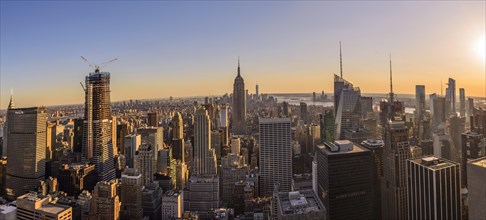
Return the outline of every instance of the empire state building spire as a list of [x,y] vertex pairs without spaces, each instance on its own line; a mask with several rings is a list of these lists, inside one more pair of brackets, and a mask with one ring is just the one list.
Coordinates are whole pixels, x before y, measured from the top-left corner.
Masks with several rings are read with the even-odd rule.
[[240,64],[239,55],[238,57],[238,64],[237,73],[237,77],[241,77],[240,74]]

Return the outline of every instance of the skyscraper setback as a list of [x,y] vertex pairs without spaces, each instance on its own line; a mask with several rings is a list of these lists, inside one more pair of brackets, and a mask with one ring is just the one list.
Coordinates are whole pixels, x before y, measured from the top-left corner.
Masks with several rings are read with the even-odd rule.
[[106,72],[101,72],[97,69],[86,77],[85,98],[85,118],[83,140],[83,158],[94,163],[98,174],[98,179],[101,181],[109,181],[115,178],[114,154],[112,144],[112,124],[110,94],[110,73]]
[[233,96],[232,123],[233,133],[239,135],[246,134],[246,97],[244,80],[240,74],[240,64],[238,60],[237,76],[234,81],[233,92]]

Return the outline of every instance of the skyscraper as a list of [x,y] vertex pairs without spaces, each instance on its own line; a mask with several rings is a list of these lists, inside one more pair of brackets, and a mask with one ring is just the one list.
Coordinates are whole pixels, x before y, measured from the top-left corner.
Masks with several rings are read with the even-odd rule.
[[304,124],[308,124],[308,113],[307,104],[304,102],[300,102],[300,120],[302,120]]
[[461,178],[462,184],[460,185],[464,188],[468,186],[468,179],[467,166],[468,160],[475,159],[479,158],[485,155],[486,150],[485,147],[486,141],[483,134],[479,134],[473,131],[469,131],[462,134],[461,139],[462,146],[461,167]]
[[246,134],[246,97],[244,81],[240,74],[240,64],[238,58],[237,76],[234,81],[233,100],[232,119],[232,123],[233,133],[239,135]]
[[465,117],[466,115],[466,101],[465,90],[464,88],[460,88],[459,90],[460,104],[460,115],[461,117]]
[[335,134],[334,136],[335,129],[334,124],[335,126],[334,112],[331,110],[325,110],[324,114],[320,114],[320,128],[321,132],[320,136],[321,140],[321,143],[329,142],[333,142],[335,139]]
[[152,146],[149,144],[142,144],[136,153],[135,158],[135,168],[141,173],[142,177],[142,185],[147,186],[153,182],[154,171],[153,166],[153,154],[154,154]]
[[143,213],[141,196],[142,186],[143,188],[142,181],[142,175],[134,168],[126,168],[122,174],[121,185],[121,197],[120,220],[141,220],[143,217]]
[[408,219],[452,219],[461,220],[461,199],[460,174],[459,163],[452,162],[444,159],[431,156],[425,156],[407,160],[407,165],[406,170],[407,174],[408,198]]
[[424,119],[425,109],[425,86],[423,85],[416,85],[416,92],[415,96],[416,102],[416,114],[417,120],[420,124],[420,121]]
[[207,111],[203,107],[199,107],[196,114],[195,118],[194,127],[194,156],[192,165],[194,170],[193,174],[216,174],[216,158],[214,150],[210,147],[211,145],[211,122]]
[[116,191],[117,181],[115,180],[108,181],[110,182],[102,181],[98,182],[94,190],[92,199],[90,205],[91,205],[89,217],[90,220],[118,220],[120,216],[119,217],[120,211],[120,201]]
[[374,165],[373,174],[373,179],[374,203],[374,211],[375,215],[374,219],[381,219],[381,215],[382,211],[381,206],[381,184],[383,176],[383,152],[384,142],[381,140],[373,140],[372,139],[361,142],[361,145],[370,151]]
[[8,143],[7,156],[8,160],[7,167],[7,173],[6,186],[7,194],[10,199],[14,199],[18,196],[22,195],[27,192],[34,190],[39,186],[39,181],[45,179],[46,147],[46,131],[47,133],[46,120],[47,116],[45,107],[34,107],[30,108],[9,108],[7,112],[8,129],[7,132],[7,145]]
[[316,154],[318,182],[318,194],[326,207],[329,219],[372,219],[375,217],[373,185],[369,181],[373,179],[373,164],[371,152],[365,148],[355,144],[347,140],[340,140],[333,143],[326,143],[323,145],[318,145]]
[[450,78],[448,80],[448,86],[446,89],[446,101],[447,103],[446,108],[447,108],[449,113],[455,115],[456,115],[456,82],[454,79]]
[[183,128],[184,126],[182,117],[180,113],[176,112],[173,117],[172,120],[172,148],[173,158],[180,161],[185,162],[184,153],[185,155],[184,140],[184,135]]
[[[335,119],[336,129],[335,136],[336,140],[340,140],[345,139],[345,131],[351,129],[358,129],[361,125],[361,105],[360,101],[361,93],[360,89],[357,87],[353,87],[353,84],[336,75],[334,76],[335,98],[335,102],[336,108]],[[340,98],[336,99],[336,96]]]
[[158,113],[156,112],[149,112],[147,115],[147,125],[150,127],[158,127],[159,117],[158,118]]
[[142,127],[137,130],[137,133],[141,135],[141,137],[142,143],[149,144],[152,146],[153,154],[153,162],[152,162],[154,173],[161,172],[161,171],[157,169],[157,164],[159,151],[163,150],[164,145],[163,134],[163,128],[161,127]]
[[411,158],[410,146],[408,140],[408,131],[404,121],[390,121],[386,127],[385,138],[385,143],[383,155],[383,168],[384,176],[382,184],[382,213],[383,211],[382,219],[392,219],[403,220],[407,219],[407,189],[406,166],[406,160]]
[[97,69],[86,77],[85,100],[85,117],[83,141],[83,158],[94,163],[98,174],[98,179],[101,181],[108,181],[114,179],[115,177],[114,154],[112,144],[112,124],[110,94],[110,73],[106,72],[101,72]]
[[271,195],[273,192],[275,184],[280,184],[281,191],[286,192],[291,191],[292,167],[291,129],[291,122],[290,118],[277,118],[267,119],[259,118],[259,140],[260,146],[259,150],[260,172],[260,195]]

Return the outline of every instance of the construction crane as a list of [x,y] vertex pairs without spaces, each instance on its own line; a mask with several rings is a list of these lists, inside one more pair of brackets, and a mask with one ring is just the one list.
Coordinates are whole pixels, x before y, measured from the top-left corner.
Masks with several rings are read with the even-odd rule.
[[82,60],[86,62],[95,72],[96,73],[98,73],[100,70],[100,68],[105,66],[119,59],[117,58],[113,59],[102,63],[97,65],[94,65],[89,62],[85,57],[81,56],[80,56]]

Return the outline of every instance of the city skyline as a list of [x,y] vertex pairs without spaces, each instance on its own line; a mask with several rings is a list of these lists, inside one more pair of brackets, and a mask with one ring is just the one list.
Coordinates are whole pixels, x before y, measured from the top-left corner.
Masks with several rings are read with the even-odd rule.
[[440,93],[440,80],[445,84],[448,77],[456,78],[458,88],[466,88],[466,96],[484,97],[484,74],[485,70],[484,51],[485,29],[485,2],[320,2],[206,2],[202,3],[148,2],[137,4],[130,2],[19,2],[1,1],[1,47],[0,51],[1,95],[0,109],[7,108],[10,88],[14,88],[16,105],[23,107],[45,105],[82,104],[84,97],[79,84],[87,73],[94,71],[78,57],[82,55],[94,64],[115,58],[121,59],[102,70],[112,73],[112,101],[153,98],[219,95],[232,92],[231,83],[237,73],[237,56],[241,58],[241,74],[246,82],[246,87],[252,94],[257,81],[262,93],[301,92],[332,92],[333,74],[339,72],[339,41],[342,41],[344,78],[358,85],[366,93],[388,93],[388,52],[393,53],[394,89],[396,93],[414,94],[415,84],[425,84],[427,94]]

